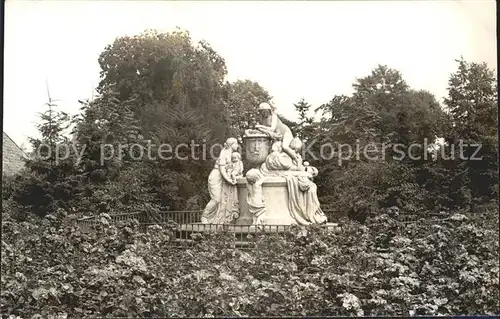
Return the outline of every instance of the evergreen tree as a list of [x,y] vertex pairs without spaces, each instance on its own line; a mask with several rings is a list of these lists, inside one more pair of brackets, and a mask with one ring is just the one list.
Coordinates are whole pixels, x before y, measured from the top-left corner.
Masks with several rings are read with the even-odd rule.
[[37,159],[53,167],[56,165],[56,160],[60,154],[56,153],[56,148],[59,144],[68,142],[68,137],[64,135],[65,131],[70,127],[70,118],[68,114],[64,112],[54,110],[58,106],[55,100],[52,99],[49,94],[47,103],[45,103],[47,109],[39,114],[40,119],[40,123],[36,125],[37,128],[42,138],[29,138],[29,141],[38,158]]
[[75,173],[74,164],[74,159],[71,148],[68,144],[68,137],[64,134],[70,125],[70,118],[67,113],[54,110],[58,106],[49,94],[49,100],[46,104],[47,110],[40,113],[40,123],[37,125],[41,138],[29,138],[35,154],[32,158],[27,159],[26,168],[17,178],[18,190],[14,197],[17,202],[27,207],[37,215],[42,216],[55,211],[59,208],[71,209],[71,202],[78,191],[78,177]]
[[312,132],[310,125],[312,125],[314,118],[309,114],[311,110],[311,105],[306,102],[304,98],[303,98],[294,105],[295,109],[298,113],[299,117],[297,128],[299,137],[305,141]]
[[[450,114],[453,125],[450,129],[446,137],[448,144],[455,149],[455,160],[459,166],[458,174],[467,175],[468,185],[472,192],[472,196],[478,198],[483,196],[490,197],[496,197],[498,193],[498,113],[497,84],[494,72],[488,68],[485,63],[468,63],[462,57],[458,62],[458,70],[450,76],[449,82],[448,95],[444,102]],[[477,160],[473,158],[482,158]]]

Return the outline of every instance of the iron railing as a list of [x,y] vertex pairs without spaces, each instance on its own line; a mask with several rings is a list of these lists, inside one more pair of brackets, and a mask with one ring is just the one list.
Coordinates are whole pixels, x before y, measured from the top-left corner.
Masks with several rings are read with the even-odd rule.
[[[116,214],[109,215],[109,222],[113,223],[117,223],[135,220],[139,223],[139,230],[143,232],[148,232],[148,227],[154,225],[164,225],[173,223],[176,235],[176,241],[177,245],[183,247],[191,245],[203,238],[212,238],[217,237],[219,243],[228,244],[233,247],[248,248],[254,247],[257,236],[265,234],[267,235],[272,234],[278,236],[286,235],[291,229],[291,225],[262,225],[257,227],[253,225],[219,224],[201,224],[201,210],[193,210],[189,211],[173,211],[157,212],[153,213],[143,212]],[[89,231],[96,225],[100,223],[100,219],[105,217],[99,215],[81,218],[75,221],[77,225],[82,231]],[[324,211],[329,221],[334,220],[333,211]],[[340,230],[335,224],[330,224],[324,228],[331,230]]]
[[[112,222],[121,222],[131,220],[137,220],[141,224],[147,225],[158,224],[163,224],[171,222],[174,222],[180,225],[201,223],[202,210],[189,210],[185,211],[168,211],[155,213],[139,212],[133,213],[113,214],[109,215]],[[92,216],[80,218],[76,222],[78,226],[87,227],[99,221],[100,215]],[[333,210],[323,210],[327,217],[328,221],[332,221],[337,219]]]
[[[257,227],[253,225],[219,224],[201,224],[201,210],[192,210],[190,211],[170,211],[150,213],[146,212],[115,214],[109,215],[109,222],[114,223],[136,220],[139,224],[139,230],[143,232],[147,232],[150,225],[164,225],[169,224],[174,226],[175,234],[176,238],[175,242],[177,246],[182,247],[193,245],[195,242],[204,238],[218,238],[217,243],[227,244],[233,247],[246,248],[254,248],[256,244],[255,241],[258,236],[272,234],[276,236],[286,236],[291,230],[291,225],[262,225]],[[441,214],[430,214],[428,213],[424,215],[414,214],[401,214],[392,218],[402,227],[407,224],[420,222],[431,223],[437,223],[449,221],[449,216]],[[78,219],[76,223],[82,231],[90,231],[95,225],[99,223],[102,216],[91,216]],[[335,210],[323,210],[327,216],[329,224],[320,226],[329,231],[341,231],[340,226],[331,222],[338,220]]]
[[[196,224],[201,223],[201,218],[202,210],[188,210],[184,211],[169,211],[150,213],[142,212],[115,214],[108,215],[113,223],[131,220],[137,220],[142,225],[164,224],[173,222],[180,225]],[[401,214],[393,219],[401,223],[413,223],[422,221],[431,222],[438,222],[447,218],[450,214],[435,214],[427,213],[423,215],[416,213],[414,214]],[[82,218],[79,218],[76,222],[79,227],[87,228],[91,225],[97,223],[100,217],[98,216],[91,216]],[[339,217],[335,210],[329,209],[324,209],[323,211],[326,215],[329,223],[337,221]]]

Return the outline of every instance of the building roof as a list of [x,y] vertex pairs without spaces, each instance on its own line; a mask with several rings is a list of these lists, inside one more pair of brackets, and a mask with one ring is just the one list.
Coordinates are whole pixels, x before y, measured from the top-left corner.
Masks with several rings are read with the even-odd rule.
[[23,158],[27,160],[28,156],[5,132],[3,132],[2,155],[2,170],[3,174],[11,175],[15,174],[21,170],[25,165]]

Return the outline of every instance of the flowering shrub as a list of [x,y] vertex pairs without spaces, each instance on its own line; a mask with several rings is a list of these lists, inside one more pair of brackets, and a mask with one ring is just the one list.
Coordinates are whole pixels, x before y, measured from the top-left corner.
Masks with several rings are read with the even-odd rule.
[[16,221],[4,209],[2,227],[1,296],[2,314],[24,317],[59,315],[70,317],[95,316],[113,317],[222,316],[310,316],[317,315],[382,316],[499,314],[499,297],[498,229],[478,227],[477,218],[457,213],[444,222],[436,223],[429,221],[404,224],[385,214],[378,214],[362,225],[346,220],[342,222],[342,233],[330,233],[318,227],[296,227],[286,236],[259,235],[253,238],[258,248],[251,250],[237,250],[220,244],[228,235],[200,236],[191,248],[179,249],[173,244],[175,225],[150,225],[146,233],[138,231],[138,223],[133,221],[114,225],[106,214],[101,215],[98,223],[91,232],[82,233],[63,212],[37,220]]

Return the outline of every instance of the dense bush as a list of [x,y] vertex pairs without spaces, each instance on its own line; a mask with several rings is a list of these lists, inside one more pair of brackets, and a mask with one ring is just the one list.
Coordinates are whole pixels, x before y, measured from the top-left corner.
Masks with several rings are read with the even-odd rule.
[[[270,236],[256,238],[259,249],[243,251],[223,246],[220,238],[199,238],[193,247],[178,250],[173,244],[175,225],[150,226],[147,233],[140,233],[135,222],[112,225],[107,214],[102,214],[93,231],[83,234],[63,212],[40,219],[17,222],[4,210],[2,228],[2,313],[27,317],[66,314],[70,317],[87,316],[148,316],[223,316],[344,315],[448,315],[499,314],[498,295],[498,228],[484,228],[478,222],[481,218],[459,212],[442,222],[401,223],[396,215],[381,214],[367,220],[366,226],[344,220],[342,233],[327,233],[319,228],[296,228],[286,239]],[[497,219],[498,210],[491,205],[483,215]]]
[[320,202],[331,209],[334,216],[347,216],[354,220],[362,223],[371,215],[392,207],[397,207],[402,214],[423,217],[445,210],[449,210],[445,206],[438,203],[440,193],[430,193],[416,178],[416,169],[397,162],[379,161],[373,162],[359,162],[342,168],[324,172],[324,175],[318,177],[317,182],[321,187],[319,191]]

